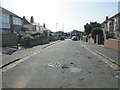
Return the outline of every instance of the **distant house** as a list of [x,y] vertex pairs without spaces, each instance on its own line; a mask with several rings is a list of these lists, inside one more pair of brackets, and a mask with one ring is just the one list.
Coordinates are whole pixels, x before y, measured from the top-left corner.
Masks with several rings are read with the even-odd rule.
[[9,11],[4,8],[0,7],[0,16],[1,14],[0,25],[1,25],[0,28],[0,32],[3,33],[15,33],[15,34],[20,32],[23,26],[22,18],[15,14]]
[[62,31],[57,31],[56,33],[55,31],[55,36],[59,37],[64,36],[64,32]]
[[35,32],[36,31],[40,31],[40,27],[42,27],[38,24],[29,24],[22,26],[27,29],[29,30],[27,31]]
[[34,20],[32,20],[32,23],[30,19],[26,19],[24,15],[23,17],[23,28],[25,28],[29,31],[31,32],[35,32],[38,31],[39,32],[48,31],[50,30],[46,28],[38,23],[34,22]]
[[[32,17],[32,20],[31,19],[30,20],[25,18],[25,16],[23,16],[23,27],[25,29],[26,28],[28,31],[31,31],[31,32],[33,31],[34,32],[34,31],[40,31],[40,24],[39,23],[35,23],[33,19],[33,16],[31,16]],[[32,22],[31,22],[32,21]]]
[[80,40],[81,35],[82,37],[83,32],[76,30],[74,30],[70,32],[71,37],[73,36],[77,36]]

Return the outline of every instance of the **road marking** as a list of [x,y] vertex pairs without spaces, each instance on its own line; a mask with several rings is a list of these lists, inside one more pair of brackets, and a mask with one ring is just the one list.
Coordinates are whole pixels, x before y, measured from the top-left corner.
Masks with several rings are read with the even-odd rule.
[[49,63],[48,66],[51,67],[60,67],[62,65],[58,62],[51,62],[53,63]]
[[94,50],[92,50],[82,44],[82,45],[85,49],[89,51],[94,55],[103,61],[113,69],[115,70],[119,70],[118,69],[119,66],[114,62],[112,61],[115,61],[111,59],[104,55],[104,56],[97,53],[98,51],[97,52]]

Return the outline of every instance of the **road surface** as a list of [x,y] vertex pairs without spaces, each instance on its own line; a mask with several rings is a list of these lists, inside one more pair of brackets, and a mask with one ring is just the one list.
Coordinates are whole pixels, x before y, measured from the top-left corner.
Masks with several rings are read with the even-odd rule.
[[63,40],[65,41],[61,41],[38,52],[31,56],[29,56],[26,58],[21,62],[15,65],[9,66],[9,69],[4,70],[2,74],[2,82],[3,88],[118,88],[118,79],[116,76],[116,74],[117,72],[111,68],[100,59],[97,57],[93,55],[93,54],[83,47],[83,43],[79,42],[81,41]]

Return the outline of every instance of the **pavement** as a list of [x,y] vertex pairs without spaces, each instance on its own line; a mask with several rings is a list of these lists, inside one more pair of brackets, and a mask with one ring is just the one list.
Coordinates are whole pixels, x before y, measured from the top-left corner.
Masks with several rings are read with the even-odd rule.
[[[18,49],[14,48],[10,48],[6,47],[7,48],[2,48],[2,55],[1,53],[2,57],[2,65],[0,67],[6,66],[7,65],[11,63],[27,56],[30,55],[34,54],[34,53],[39,51],[43,49],[48,46],[49,46],[58,42],[59,41],[54,41],[56,42],[51,42],[48,44],[40,45],[30,48],[24,49],[22,48]],[[88,47],[88,48],[93,50],[97,53],[98,53],[103,56],[107,58],[109,58],[109,60],[111,60],[117,64],[118,64],[118,56],[119,52],[112,49],[107,48],[102,45],[93,44],[86,42],[80,41],[81,43]]]
[[117,64],[118,64],[118,61],[120,52],[117,51],[106,47],[103,46],[105,45],[100,45],[86,42],[80,41],[83,45],[88,46],[86,47],[94,51],[104,57],[107,58],[113,62]]
[[20,47],[19,48],[19,49],[14,48],[16,47],[6,47],[2,48],[2,51],[0,56],[2,56],[2,65],[0,67],[1,68],[7,65],[9,65],[9,64],[19,60],[22,58],[26,58],[24,57],[34,54],[36,52],[40,51],[45,48],[58,42],[59,41],[56,41],[52,42],[48,43],[50,44],[45,44],[36,46],[29,48],[25,48],[27,49]]

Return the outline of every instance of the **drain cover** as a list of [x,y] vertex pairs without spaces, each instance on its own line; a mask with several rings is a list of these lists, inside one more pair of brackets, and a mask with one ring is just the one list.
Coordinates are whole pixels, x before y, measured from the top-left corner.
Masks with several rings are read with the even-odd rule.
[[61,66],[61,64],[57,62],[51,62],[53,63],[49,63],[48,66],[51,67],[57,67]]

